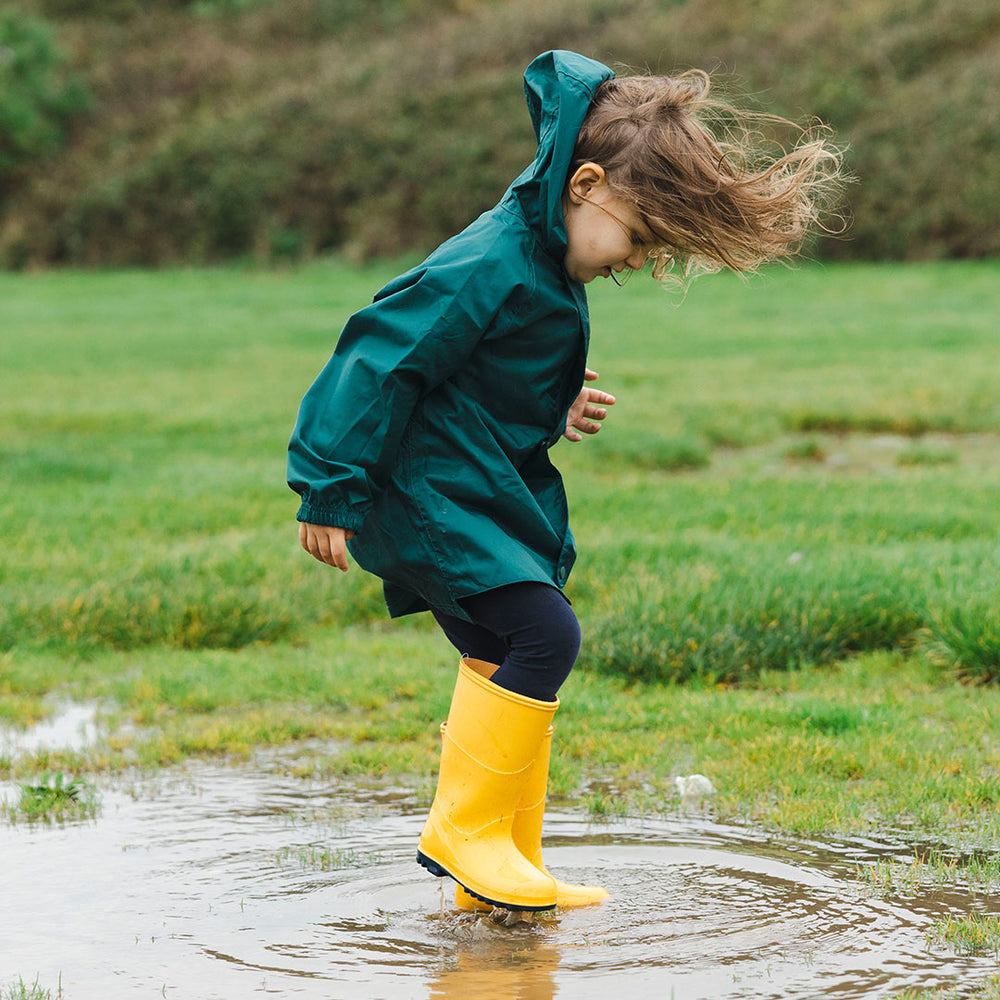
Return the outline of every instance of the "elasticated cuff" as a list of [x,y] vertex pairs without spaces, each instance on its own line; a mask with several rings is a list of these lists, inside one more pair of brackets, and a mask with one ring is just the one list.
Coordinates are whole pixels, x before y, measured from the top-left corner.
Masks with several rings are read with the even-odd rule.
[[296,515],[296,519],[301,522],[340,528],[357,532],[361,529],[364,518],[356,511],[346,508],[325,508],[313,506],[303,501]]

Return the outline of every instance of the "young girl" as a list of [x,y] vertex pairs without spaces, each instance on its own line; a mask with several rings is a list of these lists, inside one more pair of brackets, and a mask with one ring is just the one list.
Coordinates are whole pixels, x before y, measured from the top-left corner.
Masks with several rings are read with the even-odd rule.
[[[586,367],[589,323],[584,285],[598,277],[626,276],[651,260],[653,277],[683,280],[700,270],[746,270],[796,251],[838,176],[839,156],[817,139],[763,159],[745,119],[710,100],[706,74],[615,79],[608,67],[573,53],[554,50],[535,58],[525,73],[525,92],[538,143],[537,156],[497,205],[385,288],[346,324],[334,354],[306,394],[289,448],[289,484],[301,496],[299,541],[315,559],[347,571],[347,553],[382,580],[391,617],[429,610],[462,657],[444,737],[437,792],[420,841],[417,860],[434,874],[454,877],[459,906],[487,904],[528,911],[596,902],[608,895],[598,887],[566,885],[550,876],[541,859],[541,825],[556,694],[576,661],[582,636],[563,591],[576,555],[562,482],[547,453],[562,435],[573,441],[597,430],[615,398],[583,383],[598,377]],[[711,119],[726,122],[737,140],[713,136]]]

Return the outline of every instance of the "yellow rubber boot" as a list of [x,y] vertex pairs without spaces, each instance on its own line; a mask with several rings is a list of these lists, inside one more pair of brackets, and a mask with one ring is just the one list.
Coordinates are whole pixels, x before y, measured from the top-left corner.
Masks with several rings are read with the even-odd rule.
[[[566,883],[550,875],[543,862],[541,840],[552,737],[551,726],[542,742],[539,754],[516,810],[512,827],[512,838],[516,847],[541,872],[554,878],[557,892],[557,906],[564,908],[569,908],[593,905],[609,898],[609,893],[601,887]],[[456,885],[455,905],[463,909],[489,910],[489,908],[464,891],[460,885]]]
[[[579,907],[599,903],[608,898],[610,893],[599,887],[566,883],[550,875],[543,862],[541,841],[553,732],[553,728],[549,726],[540,745],[538,754],[515,810],[511,836],[516,847],[538,870],[554,879],[557,892],[557,905],[566,908]],[[480,902],[463,889],[461,885],[455,885],[455,905],[463,909],[489,910],[489,905]],[[466,658],[465,663],[486,678],[491,677],[497,666],[488,662]],[[441,727],[444,735],[446,725]]]
[[531,864],[515,846],[511,835],[516,804],[520,799],[559,701],[541,702],[498,687],[462,659],[442,744],[441,765],[436,795],[420,839],[417,860],[436,876],[450,876],[474,897],[488,904],[515,910],[536,911],[553,909],[557,896],[554,879]]

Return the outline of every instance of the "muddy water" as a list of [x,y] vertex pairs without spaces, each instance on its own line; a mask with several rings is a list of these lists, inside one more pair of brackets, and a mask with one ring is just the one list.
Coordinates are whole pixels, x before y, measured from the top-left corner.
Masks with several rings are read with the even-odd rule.
[[769,839],[699,817],[594,824],[554,809],[546,819],[546,863],[560,877],[607,886],[614,898],[599,907],[557,913],[528,926],[505,928],[453,910],[451,884],[432,878],[413,859],[426,807],[411,791],[380,785],[333,788],[285,776],[285,760],[275,754],[246,766],[197,765],[135,786],[102,789],[102,812],[94,821],[60,825],[0,825],[0,988],[20,975],[72,1000],[142,996],[229,1000],[258,995],[335,1000],[466,1000],[605,1000],[617,990],[632,998],[867,998],[892,995],[904,988],[971,985],[996,969],[995,958],[960,958],[943,949],[928,950],[925,934],[939,915],[1000,907],[1000,899],[954,893],[882,900],[866,892],[856,876],[856,864],[888,857],[913,858],[907,846],[857,841],[823,844]]

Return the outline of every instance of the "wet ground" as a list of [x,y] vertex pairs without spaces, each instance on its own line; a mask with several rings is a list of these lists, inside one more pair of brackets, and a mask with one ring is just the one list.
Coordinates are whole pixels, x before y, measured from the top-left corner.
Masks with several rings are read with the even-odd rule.
[[[912,862],[912,846],[859,840],[823,844],[772,838],[696,815],[597,823],[554,809],[546,817],[545,861],[560,878],[604,885],[613,895],[604,905],[542,917],[530,926],[504,927],[453,909],[452,886],[428,875],[413,859],[427,805],[408,789],[369,783],[340,788],[288,776],[288,751],[239,765],[196,764],[132,784],[100,788],[102,808],[95,820],[60,824],[0,824],[0,987],[19,976],[75,1000],[149,996],[229,1000],[258,995],[335,1000],[466,1000],[605,1000],[619,990],[630,998],[866,998],[891,996],[906,988],[968,988],[998,968],[995,957],[962,957],[927,943],[927,933],[941,915],[1000,908],[1000,899],[949,889],[885,899],[873,894],[858,876],[858,865],[890,858]],[[0,797],[12,800],[15,788],[0,784]]]

